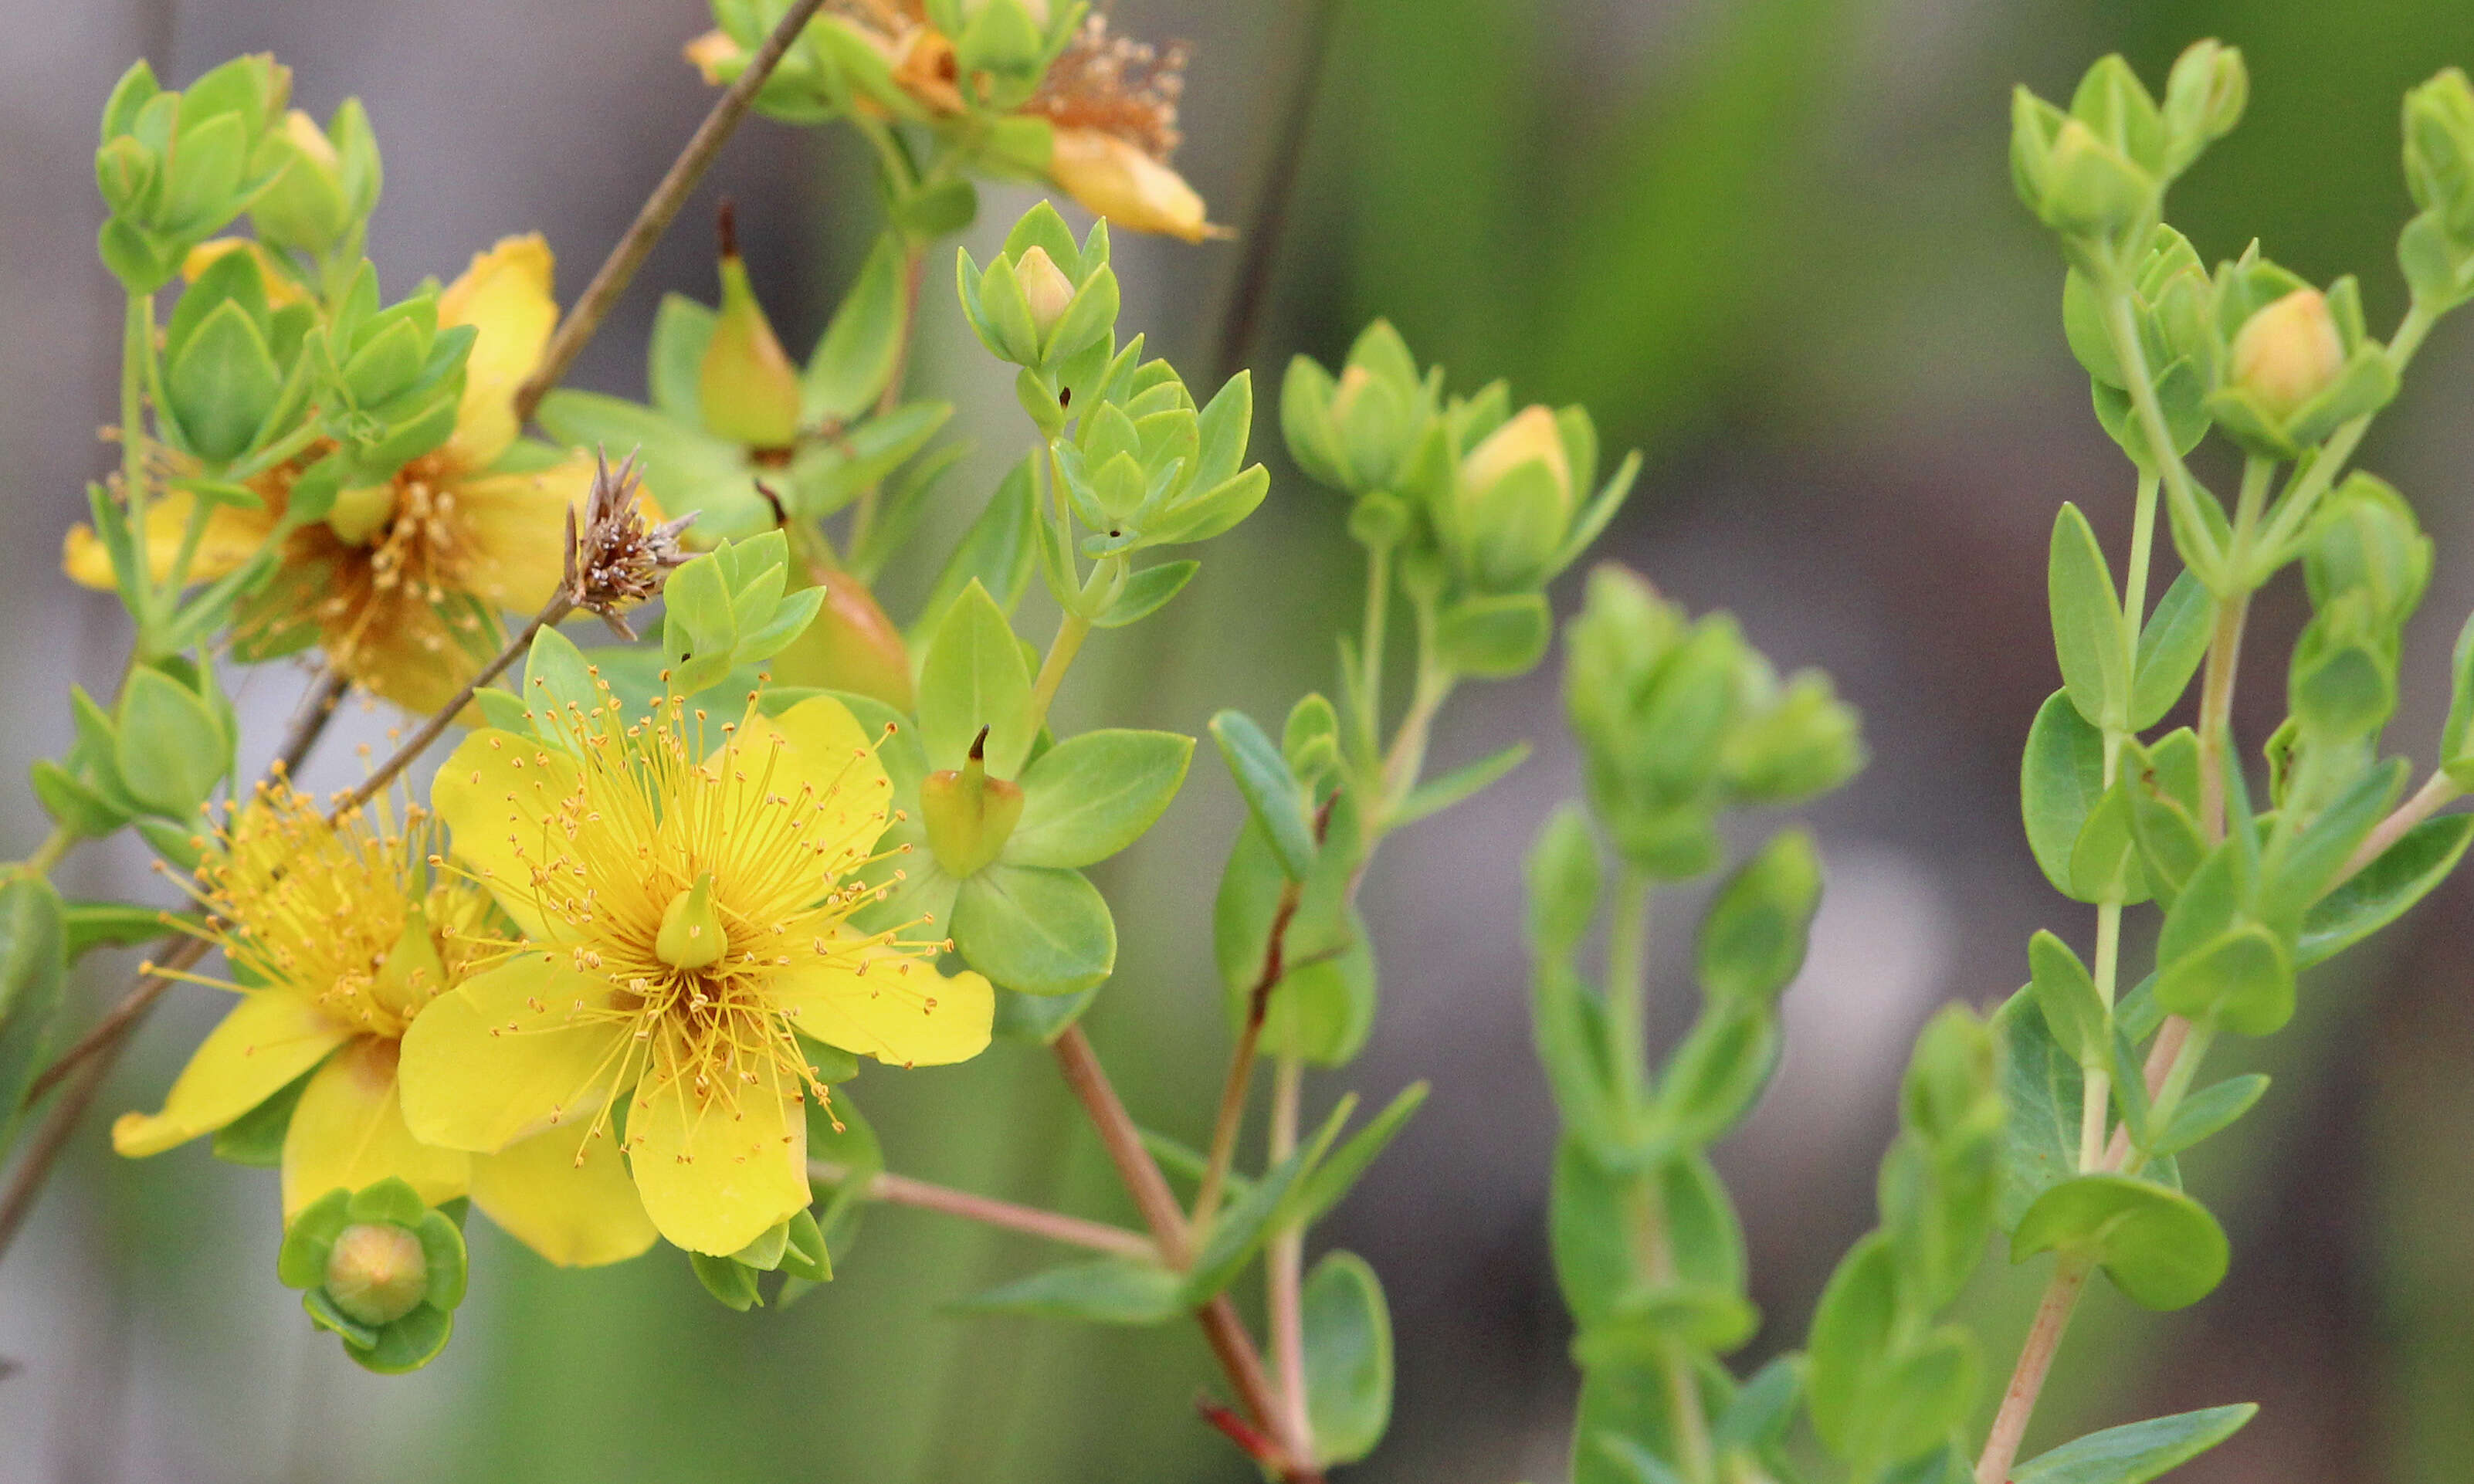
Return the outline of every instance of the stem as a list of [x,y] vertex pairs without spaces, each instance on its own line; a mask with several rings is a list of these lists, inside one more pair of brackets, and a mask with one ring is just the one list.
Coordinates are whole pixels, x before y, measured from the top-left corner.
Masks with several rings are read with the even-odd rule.
[[[1177,1202],[1079,1024],[1067,1027],[1052,1047],[1066,1083],[1080,1103],[1170,1268],[1189,1268],[1193,1258],[1190,1233]],[[1226,1376],[1258,1428],[1272,1429],[1281,1413],[1254,1343],[1224,1293],[1195,1315]],[[1264,1459],[1288,1484],[1322,1484],[1322,1471],[1297,1459]]]
[[585,292],[557,328],[535,372],[517,392],[515,409],[519,424],[528,420],[546,392],[560,380],[585,344],[590,341],[659,238],[664,234],[800,31],[820,7],[823,0],[791,0],[783,17],[736,79],[717,100],[643,205],[628,230],[598,269]]
[[[1147,1261],[1157,1259],[1158,1246],[1143,1234],[1120,1227],[1021,1204],[885,1172],[868,1175],[861,1191],[862,1199],[933,1210],[1061,1243]],[[830,1160],[811,1159],[808,1166],[810,1180],[842,1185],[856,1173],[849,1167]]]
[[[1303,1458],[1314,1456],[1314,1439],[1308,1415],[1301,1299],[1304,1234],[1301,1226],[1284,1225],[1273,1230],[1266,1250],[1266,1298],[1269,1335],[1277,1379],[1281,1435],[1292,1455]],[[1294,1154],[1298,1142],[1302,1063],[1295,1054],[1282,1054],[1276,1060],[1267,1166],[1274,1167]]]
[[138,647],[141,652],[151,649],[156,606],[146,528],[149,500],[146,462],[148,437],[144,426],[145,369],[153,353],[155,324],[152,296],[132,293],[128,298],[125,318],[120,401],[123,497],[133,536],[133,553],[128,583],[133,602],[133,617],[139,633]]
[[2223,839],[2225,830],[2226,770],[2233,694],[2249,596],[2245,594],[2215,600],[2215,617],[2203,675],[2198,727],[2201,829],[2211,842]]
[[[2110,1093],[2110,1068],[2102,1065],[2083,1068],[2082,1126],[2078,1167],[2082,1172],[2096,1169],[2103,1155]],[[2109,900],[2098,905],[2096,960],[2093,976],[2098,994],[2109,1015],[2115,1002],[2118,981],[2122,903]]]
[[1627,1115],[1637,1114],[1647,1100],[1645,987],[1647,876],[1627,862],[1618,877],[1608,933],[1606,999],[1608,1014],[1609,1059],[1613,1068],[1618,1099]]
[[2418,824],[2463,793],[2465,790],[2444,771],[2435,772],[2419,791],[2373,829],[2340,871],[2338,885],[2360,873]]
[[[1670,1423],[1686,1484],[1715,1484],[1715,1454],[1692,1357],[1681,1340],[1668,1339],[1658,1346],[1658,1363],[1667,1394]],[[1673,1285],[1678,1276],[1664,1204],[1654,1175],[1642,1175],[1632,1180],[1629,1198],[1635,1263],[1641,1284],[1653,1289]]]
[[[1301,883],[1285,881],[1270,929],[1261,968],[1249,993],[1247,1017],[1227,1069],[1205,1168],[1199,1183],[1190,1225],[1206,1232],[1216,1213],[1234,1156],[1271,993],[1282,978],[1285,937],[1302,897]],[[1283,1156],[1275,1150],[1273,1162]]]
[[39,877],[48,875],[75,844],[79,837],[65,826],[55,826],[34,853],[12,868],[14,874]]
[[[2111,294],[2106,316],[2108,339],[2128,383],[2128,391],[2147,444],[2162,459],[2161,478],[2177,503],[2194,504],[2205,495],[2190,474],[2176,449],[2147,367],[2128,289],[2117,286]],[[2143,525],[2152,525],[2152,496],[2147,520]],[[2145,568],[2139,568],[2144,596]]]
[[107,1054],[91,1058],[38,1130],[0,1199],[0,1255],[5,1255],[36,1201],[44,1181],[116,1059],[118,1042]]
[[1366,601],[1360,652],[1362,715],[1357,718],[1361,755],[1371,761],[1380,751],[1382,698],[1381,689],[1392,581],[1392,547],[1387,546],[1369,547]]
[[2074,1309],[2096,1266],[2091,1256],[2068,1253],[2058,1258],[1976,1470],[1977,1484],[2003,1484],[2016,1458],[2037,1400]]
[[1031,699],[1032,731],[1034,735],[1045,722],[1051,706],[1066,673],[1093,627],[1092,620],[1070,609],[1061,616],[1058,628],[1044,658],[1034,683]]
[[340,822],[378,793],[452,723],[480,689],[491,683],[527,650],[535,637],[574,610],[564,589],[439,711],[431,716],[421,727],[356,787],[340,797],[329,812],[329,824]]

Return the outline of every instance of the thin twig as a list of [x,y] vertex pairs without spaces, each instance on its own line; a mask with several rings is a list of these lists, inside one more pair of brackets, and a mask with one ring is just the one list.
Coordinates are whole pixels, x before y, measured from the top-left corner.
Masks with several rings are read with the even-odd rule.
[[[861,1193],[863,1199],[942,1212],[987,1225],[1024,1232],[1060,1243],[1144,1260],[1155,1260],[1159,1251],[1153,1239],[1128,1229],[1001,1200],[885,1172],[870,1176]],[[839,1185],[851,1180],[850,1167],[830,1160],[811,1159],[808,1166],[810,1180]]]
[[117,1058],[123,1041],[114,1041],[98,1055],[88,1057],[75,1080],[48,1114],[0,1197],[0,1256],[4,1256],[36,1204],[47,1177]]
[[1205,1169],[1199,1182],[1191,1222],[1198,1229],[1207,1229],[1217,1211],[1234,1156],[1271,993],[1282,979],[1285,938],[1303,894],[1300,882],[1284,881],[1272,923],[1260,970],[1249,993],[1247,1015],[1227,1069]]
[[569,592],[564,589],[440,710],[431,716],[358,786],[339,797],[328,813],[329,824],[342,822],[389,785],[411,762],[449,727],[482,688],[488,685],[526,652],[536,637],[575,610]]
[[2066,1255],[2058,1262],[2042,1301],[1976,1471],[1977,1484],[2005,1484],[2034,1407],[2075,1306],[2093,1272],[2093,1261],[2078,1255]]
[[[1182,1270],[1192,1262],[1191,1239],[1181,1208],[1079,1026],[1070,1026],[1052,1047],[1066,1082],[1083,1107],[1129,1194],[1171,1266]],[[1250,1334],[1224,1293],[1196,1313],[1196,1319],[1255,1429],[1268,1432],[1277,1427],[1278,1410],[1275,1396]],[[1322,1484],[1322,1472],[1306,1459],[1258,1456],[1258,1461],[1278,1473],[1285,1484]]]
[[1277,134],[1267,160],[1265,181],[1244,236],[1244,255],[1221,326],[1217,356],[1219,380],[1226,380],[1243,368],[1256,332],[1262,305],[1267,299],[1289,207],[1298,181],[1338,4],[1336,0],[1298,0],[1295,11],[1303,15],[1298,53],[1278,117]]
[[203,958],[210,945],[204,938],[182,936],[160,943],[163,952],[141,970],[140,976],[114,1008],[33,1080],[26,1094],[26,1106],[32,1107],[61,1082],[75,1066],[114,1044],[150,1011],[154,1004],[176,981],[174,977]]
[[821,5],[823,0],[793,0],[784,16],[748,62],[745,69],[718,98],[550,339],[536,372],[517,392],[515,408],[519,423],[529,419],[547,391],[557,384],[586,343],[592,338],[651,250],[667,231],[796,36]]
[[2359,874],[2416,826],[2465,791],[2446,771],[2436,771],[2420,790],[2372,830],[2340,872],[2340,883]]

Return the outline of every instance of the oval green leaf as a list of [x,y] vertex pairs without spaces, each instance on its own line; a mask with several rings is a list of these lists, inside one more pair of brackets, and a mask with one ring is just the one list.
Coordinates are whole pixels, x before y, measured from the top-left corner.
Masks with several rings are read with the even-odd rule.
[[2052,1250],[2084,1251],[2097,1258],[2125,1296],[2144,1306],[2163,1311],[2184,1307],[2209,1295],[2224,1277],[2229,1262],[2229,1244],[2218,1220],[2189,1196],[2126,1175],[2092,1174],[2074,1177],[2047,1190],[2025,1214],[2012,1237],[2011,1253],[2014,1262]]

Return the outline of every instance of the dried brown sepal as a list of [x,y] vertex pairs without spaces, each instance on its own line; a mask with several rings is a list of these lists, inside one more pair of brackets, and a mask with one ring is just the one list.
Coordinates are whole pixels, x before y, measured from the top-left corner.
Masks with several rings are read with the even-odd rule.
[[1182,140],[1177,119],[1189,52],[1186,43],[1174,41],[1159,45],[1109,34],[1105,15],[1091,13],[1041,81],[1040,87],[1022,109],[1065,129],[1091,129],[1125,140],[1165,164]]
[[573,507],[568,513],[564,592],[572,607],[596,614],[623,641],[638,637],[620,616],[622,610],[659,596],[669,572],[690,558],[679,538],[694,518],[693,512],[659,524],[648,524],[643,508],[641,473],[633,453],[613,471],[603,450],[580,521]]

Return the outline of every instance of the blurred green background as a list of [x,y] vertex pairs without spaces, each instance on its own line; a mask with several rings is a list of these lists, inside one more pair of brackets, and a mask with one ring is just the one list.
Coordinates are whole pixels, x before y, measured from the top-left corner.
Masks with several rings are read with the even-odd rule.
[[[1935,1003],[2006,994],[2035,925],[2085,938],[2088,915],[2043,887],[2016,825],[2018,746],[2053,677],[2040,573],[2053,504],[2077,499],[2118,551],[2131,487],[2057,333],[2058,258],[2012,198],[2005,158],[2008,85],[2062,96],[2093,57],[2119,48],[2151,80],[2197,36],[2243,46],[2254,76],[2249,117],[2176,192],[2171,214],[2212,258],[2250,239],[2313,279],[2361,272],[2376,333],[2402,306],[2390,248],[2408,208],[2395,159],[2398,95],[2440,65],[2474,61],[2474,9],[2458,0],[1121,0],[1119,30],[1195,41],[1180,166],[1244,237],[1232,244],[1120,243],[1126,319],[1192,374],[1339,353],[1367,316],[1387,315],[1463,389],[1507,376],[1521,399],[1588,401],[1611,447],[1644,448],[1650,472],[1605,547],[1695,607],[1729,606],[1783,665],[1824,664],[1867,715],[1876,765],[1818,818],[1833,881],[1770,1104],[1721,1155],[1752,1230],[1763,1353],[1794,1342],[1836,1253],[1871,1222],[1871,1184],[1907,1037]],[[788,1311],[734,1315],[710,1302],[675,1256],[570,1275],[485,1234],[456,1345],[425,1374],[385,1381],[353,1371],[273,1282],[274,1180],[186,1150],[139,1166],[109,1158],[96,1121],[0,1281],[0,1480],[883,1481],[1242,1480],[1250,1472],[1193,1416],[1214,1374],[1191,1331],[1093,1332],[949,1314],[943,1304],[1050,1255],[914,1211],[875,1210],[838,1281]],[[0,1],[0,590],[8,776],[65,743],[64,681],[108,679],[121,642],[116,610],[59,577],[56,544],[108,453],[116,304],[93,257],[92,119],[132,56],[182,80],[239,50],[275,49],[313,112],[364,96],[389,165],[373,251],[394,290],[515,231],[546,231],[571,296],[709,101],[677,48],[708,22],[692,0]],[[2159,1322],[2103,1293],[2087,1304],[2029,1448],[2134,1417],[2247,1398],[2267,1414],[2184,1479],[2319,1484],[2465,1478],[2474,1434],[2474,895],[2461,883],[2312,986],[2292,1031],[2221,1058],[2276,1074],[2270,1100],[2190,1177],[2234,1230],[2233,1277],[2196,1309]],[[1434,1079],[1433,1103],[1318,1239],[1364,1252],[1388,1283],[1401,1350],[1393,1438],[1353,1478],[1434,1482],[1560,1478],[1572,1389],[1542,1217],[1553,1118],[1529,1054],[1517,931],[1517,855],[1574,776],[1549,675],[1464,693],[1439,734],[1445,765],[1530,736],[1540,755],[1492,794],[1395,840],[1367,887],[1387,999],[1369,1055],[1308,1101]],[[1339,509],[1280,461],[1272,419],[1256,428],[1274,492],[1160,620],[1094,644],[1065,714],[1198,731],[1221,704],[1271,715],[1330,676],[1329,639],[1357,591]],[[1239,806],[1207,762],[1159,830],[1104,876],[1127,941],[1091,1028],[1141,1118],[1199,1138],[1226,1045],[1206,943],[1210,893]],[[965,1068],[865,1075],[855,1088],[905,1173],[1130,1220],[1043,1056],[1005,1045]],[[785,340],[806,347],[872,230],[863,161],[842,137],[754,123],[704,193],[731,193]],[[2455,624],[2474,599],[2468,331],[2445,325],[2364,457],[2415,499],[2442,552],[2394,742],[2429,761]],[[954,395],[984,447],[948,492],[957,522],[994,479],[1020,418],[933,273],[920,385]],[[573,379],[640,395],[643,332],[665,288],[711,296],[709,246],[692,224],[662,248]],[[105,1096],[108,1109],[151,1103],[215,1010],[202,990],[157,1018]],[[2241,720],[2254,744],[2271,724],[2296,595],[2264,600]],[[1973,1302],[2004,1366],[2042,1273],[1995,1260]],[[1246,253],[1267,235],[1269,278],[1244,345],[1225,333]],[[302,678],[273,670],[243,694],[262,755]],[[97,855],[73,866],[75,890],[145,889],[136,858]],[[1031,198],[989,190],[971,245],[982,250]],[[1281,160],[1297,182],[1276,235],[1257,213]],[[12,790],[0,823],[23,848],[39,825]],[[330,743],[319,782],[354,777],[351,746]],[[98,963],[84,992],[100,1005],[127,964]],[[348,730],[375,744],[393,718],[367,712]]]

